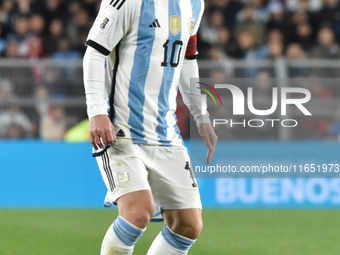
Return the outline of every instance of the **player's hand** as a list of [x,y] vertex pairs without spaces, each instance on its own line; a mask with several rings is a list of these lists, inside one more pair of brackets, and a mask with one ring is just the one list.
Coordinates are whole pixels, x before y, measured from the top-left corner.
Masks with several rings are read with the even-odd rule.
[[198,131],[202,138],[203,138],[208,149],[206,160],[207,164],[210,164],[211,160],[215,150],[216,145],[218,138],[211,124],[212,123],[200,123],[202,124],[198,124]]
[[98,115],[93,117],[92,117],[89,122],[89,128],[90,140],[92,145],[94,149],[98,150],[98,147],[104,149],[106,145],[107,146],[110,146],[112,143],[117,142],[114,131],[114,127],[111,121],[107,115]]

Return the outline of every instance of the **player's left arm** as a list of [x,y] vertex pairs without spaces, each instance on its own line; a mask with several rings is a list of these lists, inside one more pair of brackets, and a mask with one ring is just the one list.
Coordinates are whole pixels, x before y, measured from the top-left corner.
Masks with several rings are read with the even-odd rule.
[[205,115],[202,114],[201,107],[201,90],[196,87],[198,86],[190,86],[190,78],[199,78],[199,70],[197,62],[197,32],[201,18],[203,14],[204,6],[203,7],[204,1],[198,1],[200,4],[200,14],[193,30],[193,32],[189,40],[184,61],[181,72],[179,87],[184,103],[186,104],[194,118],[197,124],[199,133],[204,140],[206,145],[208,149],[206,160],[208,164],[210,163],[215,150],[216,144],[218,139],[212,126],[210,120],[208,111]]
[[182,95],[183,100],[189,109],[195,120],[197,124],[199,133],[204,140],[208,150],[206,160],[208,164],[210,163],[215,150],[216,145],[218,138],[211,124],[208,111],[205,115],[202,114],[201,107],[201,91],[195,86],[190,86],[190,78],[198,78],[199,74],[197,60],[195,59],[185,59],[183,65],[179,85],[179,89]]
[[203,14],[204,8],[204,0],[197,0],[197,5],[194,6],[193,11],[199,14],[197,18],[196,23],[193,30],[187,46],[186,53],[182,68],[181,73],[179,84],[179,88],[184,102],[193,116],[197,124],[199,133],[204,140],[208,150],[206,158],[206,162],[209,164],[210,163],[215,150],[218,138],[211,124],[208,111],[205,115],[202,114],[201,107],[201,90],[196,87],[198,86],[190,86],[190,78],[199,78],[199,70],[197,62],[197,33],[200,22]]

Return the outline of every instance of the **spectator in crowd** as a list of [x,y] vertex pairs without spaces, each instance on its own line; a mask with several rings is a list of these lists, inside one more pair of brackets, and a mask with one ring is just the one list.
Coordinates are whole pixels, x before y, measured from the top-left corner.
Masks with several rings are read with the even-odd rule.
[[215,45],[218,41],[218,32],[219,30],[224,28],[224,19],[222,11],[218,10],[216,10],[211,14],[209,22],[205,22],[202,24],[203,28],[200,32],[200,39],[204,42],[210,45]]
[[[253,84],[254,84],[253,93],[253,107],[256,109],[270,109],[273,104],[273,87],[275,87],[275,79],[272,79],[269,71],[265,70],[259,70]],[[272,125],[265,121],[270,116],[258,116],[263,121],[264,125],[261,127],[252,130],[253,136],[259,139],[273,139],[275,136],[275,129],[270,126]],[[256,106],[260,105],[260,107]]]
[[274,29],[270,31],[267,36],[267,43],[257,50],[256,55],[256,59],[262,60],[264,59],[271,58],[269,57],[271,53],[270,51],[271,49],[270,45],[274,46],[273,45],[273,42],[281,42],[279,43],[283,45],[283,41],[284,39],[283,35],[281,31],[277,29]]
[[65,31],[64,25],[60,19],[56,19],[52,21],[49,27],[49,32],[44,41],[44,50],[47,55],[51,55],[56,52],[58,51],[58,43],[60,40],[61,39],[66,36]]
[[207,57],[211,60],[220,60],[226,58],[226,56],[224,54],[223,49],[217,46],[215,46],[210,48],[207,54]]
[[64,5],[63,5],[61,0],[46,0],[42,2],[46,3],[45,4],[44,7],[42,11],[42,15],[46,18],[46,26],[49,27],[51,23],[52,20],[59,19],[66,23],[68,19],[68,14],[67,7]]
[[274,1],[267,5],[267,11],[269,12],[270,16],[269,15],[269,20],[266,24],[266,31],[278,30],[282,33],[284,33],[286,28],[287,28],[287,22],[285,22],[284,9],[282,3],[277,1]]
[[318,34],[317,43],[314,48],[313,48],[311,53],[311,57],[316,58],[338,58],[339,56],[339,47],[335,40],[334,32],[331,27],[327,26],[324,26],[319,30]]
[[[51,58],[55,60],[77,60],[81,59],[82,55],[77,51],[71,49],[70,40],[66,37],[59,39],[58,46],[58,51],[52,54]],[[76,71],[76,68],[72,67],[67,67],[65,68],[61,68],[61,71],[65,72],[66,77],[72,79]]]
[[25,57],[27,55],[29,46],[28,47],[29,37],[30,39],[29,21],[27,18],[22,16],[23,17],[20,17],[15,20],[14,29],[13,33],[10,34],[9,37],[10,40],[16,40],[18,43],[18,50],[19,54],[21,57]]
[[[287,46],[285,55],[287,60],[302,60],[307,58],[306,53],[303,49],[300,44],[296,43],[292,43]],[[302,77],[307,75],[308,73],[308,68],[302,67],[290,67],[289,70],[289,76],[293,78],[296,77]]]
[[252,33],[254,38],[254,43],[259,46],[263,43],[263,41],[265,33],[265,26],[263,21],[257,17],[256,18],[255,11],[256,11],[255,7],[252,3],[248,3],[244,8],[243,10],[244,16],[242,20],[237,20],[235,27],[235,37],[239,37],[242,32],[247,31]]
[[31,137],[31,136],[33,132],[33,127],[29,120],[29,119],[24,113],[20,111],[18,107],[14,105],[11,105],[8,109],[0,114],[0,137],[3,137],[7,135],[10,130],[10,128],[14,126],[18,126],[23,132],[23,137]]
[[[256,79],[254,83],[254,88],[253,93],[254,103],[263,103],[264,101],[272,98],[272,88],[275,87],[274,80],[275,79],[270,78],[270,74],[268,71],[264,70],[260,70],[257,75]],[[270,108],[270,104],[268,108],[269,109]]]
[[338,34],[339,37],[340,33],[340,19],[339,14],[340,16],[340,10],[339,1],[337,0],[324,0],[324,4],[322,8],[318,14],[318,21],[321,26],[328,25],[335,30]]
[[52,54],[51,58],[53,59],[60,60],[69,60],[80,59],[82,56],[79,52],[71,49],[71,45],[69,39],[66,37],[62,38],[58,41],[58,51]]
[[318,30],[320,25],[318,21],[317,15],[314,13],[309,11],[308,6],[307,0],[303,0],[299,2],[301,6],[299,10],[300,11],[293,12],[288,14],[289,18],[288,21],[291,26],[292,27],[288,30],[292,32],[293,33],[287,33],[286,37],[287,37],[286,41],[289,43],[294,42],[294,39],[296,39],[297,32],[299,32],[298,27],[301,25],[309,24],[311,31],[311,35],[313,36],[313,40],[311,41],[314,41],[316,35],[316,31]]
[[306,54],[300,44],[296,43],[289,44],[286,50],[286,58],[291,60],[300,59],[304,59],[306,58]]
[[33,17],[32,15],[29,21],[30,23],[30,30],[33,35],[41,37],[42,39],[46,39],[44,38],[45,32],[45,26],[46,24],[45,19],[42,15],[38,14],[34,14]]
[[16,124],[11,124],[6,131],[6,132],[3,137],[5,139],[21,139],[25,138],[25,132],[21,126]]
[[100,2],[101,1],[93,0],[84,0],[83,8],[84,6],[84,8],[90,16],[91,19],[95,19],[97,15],[99,8],[98,10]]
[[225,82],[226,77],[226,73],[225,75],[224,70],[219,68],[220,69],[215,69],[211,70],[211,72],[210,76],[213,81],[214,84],[217,84]]
[[71,0],[68,6],[68,9],[71,16],[72,17],[73,17],[83,9],[83,6],[81,2],[76,0],[73,0],[72,2]]
[[64,137],[66,133],[67,127],[67,123],[65,114],[64,109],[60,106],[50,106],[49,110],[45,116],[42,119],[40,126],[40,137],[45,140],[62,140]]
[[89,14],[83,9],[81,9],[73,15],[71,20],[68,22],[67,29],[67,33],[68,37],[71,42],[80,52],[84,53],[86,49],[85,43],[86,41],[87,35],[91,25]]
[[68,94],[70,89],[66,80],[64,79],[66,78],[63,72],[63,69],[56,69],[52,67],[50,68],[46,68],[43,73],[43,79],[41,84],[45,86],[49,93],[50,97],[55,99],[58,98],[64,98]]
[[269,15],[267,8],[263,8],[262,5],[262,1],[260,0],[251,0],[247,2],[246,8],[242,9],[237,13],[237,17],[236,18],[237,22],[242,22],[249,18],[249,15],[247,6],[251,6],[252,8],[252,13],[251,11],[252,19],[257,22],[262,22],[264,23],[268,21]]
[[267,57],[269,59],[275,59],[283,56],[284,50],[284,49],[282,41],[278,40],[271,40],[269,43],[269,53]]
[[36,89],[34,97],[35,97],[35,108],[39,116],[43,116],[47,115],[48,110],[49,106],[49,92],[45,86],[41,85],[39,85]]
[[[3,104],[0,104],[0,113],[5,109],[6,109],[7,104],[11,103],[11,100],[15,97],[13,89],[13,85],[11,81],[8,79],[0,76],[0,102]],[[1,135],[0,133],[0,137],[1,139]]]
[[227,28],[223,27],[216,32],[218,32],[217,37],[218,35],[217,45],[218,45],[222,48],[223,48],[227,56],[228,57],[233,58],[237,58],[239,53],[239,47],[237,42],[234,38],[233,36]]
[[[34,77],[31,69],[28,68],[24,69],[18,66],[14,66],[10,68],[6,68],[6,74],[9,78],[10,76],[15,88],[14,89],[15,93],[19,96],[24,96],[22,95],[28,96],[31,94],[32,88],[32,81]],[[16,40],[10,39],[7,43],[6,49],[5,50],[1,56],[3,58],[10,59],[14,59],[23,58],[19,55],[18,46],[19,48],[18,43]]]
[[[211,9],[211,10],[215,10],[217,9],[222,11],[225,21],[224,23],[227,28],[232,29],[234,28],[236,22],[236,18],[239,11],[243,8],[243,4],[241,1],[235,0],[212,0]],[[207,2],[209,1],[204,1]]]
[[33,9],[32,11],[30,0],[17,0],[16,3],[17,3],[14,8],[13,15],[15,18],[18,17],[25,17],[28,19],[33,13]]
[[12,99],[14,96],[13,85],[11,81],[7,78],[4,78],[0,76],[0,100],[3,101]]
[[28,51],[26,57],[30,59],[38,59],[44,57],[43,46],[43,42],[41,38],[41,37],[34,35],[35,36],[31,36],[28,41]]
[[322,8],[323,0],[286,0],[286,6],[288,10],[295,12],[300,10],[301,8],[301,4],[305,5],[307,7],[309,11],[316,12],[320,10]]
[[4,35],[3,26],[1,24],[0,22],[0,56],[5,49],[6,47],[6,40]]
[[[252,63],[250,62],[256,61],[257,48],[255,42],[254,34],[250,30],[246,30],[241,33],[238,39],[239,47],[239,56],[247,62]],[[238,76],[243,77],[255,77],[257,72],[257,68],[247,68],[237,73]]]
[[14,39],[11,39],[7,41],[6,47],[2,54],[2,57],[5,58],[20,58],[19,50],[19,46],[18,42]]
[[238,35],[239,52],[238,57],[244,59],[255,59],[256,57],[255,40],[254,35],[251,30],[246,30],[242,32],[241,32],[239,36]]
[[312,28],[310,24],[306,22],[301,22],[303,23],[299,23],[296,27],[296,30],[293,41],[297,43],[302,46],[303,49],[307,51],[311,49],[315,42],[313,33]]
[[10,20],[10,14],[14,8],[15,4],[14,5],[14,1],[10,0],[3,0],[1,4],[0,2],[0,23],[2,24],[7,28],[9,26]]

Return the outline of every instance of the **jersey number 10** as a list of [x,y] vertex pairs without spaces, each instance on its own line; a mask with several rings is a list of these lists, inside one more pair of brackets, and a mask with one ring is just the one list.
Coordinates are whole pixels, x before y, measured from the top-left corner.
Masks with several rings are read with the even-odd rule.
[[[171,67],[177,67],[179,63],[180,56],[183,44],[183,42],[179,40],[174,41],[172,45],[170,60],[168,60],[168,49],[169,40],[168,40],[163,44],[164,52],[164,59],[160,66],[162,66],[166,67],[168,65],[168,61],[170,62]],[[178,52],[177,55],[178,56],[175,56],[176,52]]]

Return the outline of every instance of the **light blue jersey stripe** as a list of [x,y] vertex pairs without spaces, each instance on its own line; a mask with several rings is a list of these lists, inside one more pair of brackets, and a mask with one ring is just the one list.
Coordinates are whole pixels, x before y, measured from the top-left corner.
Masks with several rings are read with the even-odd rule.
[[155,13],[154,0],[143,0],[142,3],[138,32],[137,46],[134,57],[134,62],[131,74],[128,96],[129,100],[128,105],[130,109],[130,114],[128,123],[131,128],[130,130],[133,143],[144,144],[148,142],[145,139],[143,122],[144,118],[143,114],[143,110],[145,99],[145,84],[148,72],[149,72],[150,58],[152,51],[155,38],[155,30],[148,27],[155,19]]
[[167,132],[168,124],[167,126],[166,116],[169,110],[169,95],[173,80],[175,68],[177,68],[172,64],[176,64],[178,60],[177,58],[179,51],[182,47],[181,42],[181,34],[182,26],[177,34],[171,33],[171,16],[176,16],[180,18],[177,20],[177,24],[181,27],[181,15],[180,0],[168,0],[169,6],[169,40],[167,46],[167,64],[164,68],[162,83],[158,100],[158,108],[159,110],[157,119],[158,123],[156,130],[159,140],[162,145],[171,145],[171,141],[167,140]]

